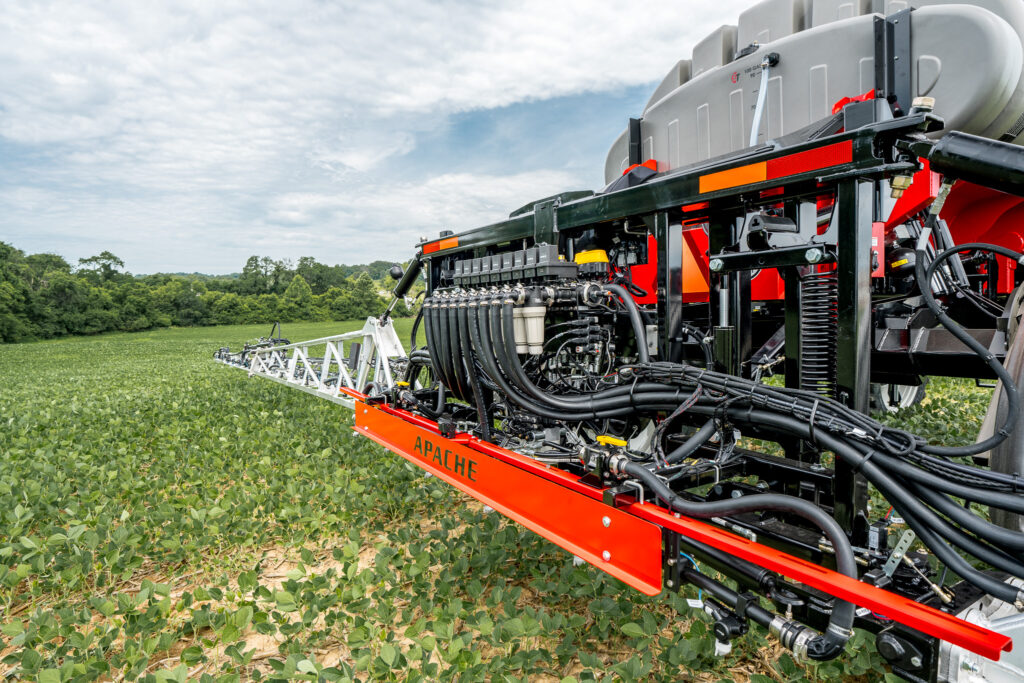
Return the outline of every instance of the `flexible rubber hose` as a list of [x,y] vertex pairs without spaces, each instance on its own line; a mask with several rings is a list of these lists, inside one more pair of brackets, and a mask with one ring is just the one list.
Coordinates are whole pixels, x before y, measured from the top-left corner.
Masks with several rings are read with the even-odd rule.
[[621,299],[627,311],[636,339],[638,360],[641,364],[650,362],[646,331],[639,308],[633,298],[625,288],[616,284],[605,284],[600,288],[606,292],[614,294]]
[[971,531],[981,537],[1001,547],[1010,548],[1019,552],[1024,550],[1024,534],[991,523],[951,500],[947,496],[932,489],[912,482],[909,487],[912,492],[931,506],[957,524]]
[[410,350],[412,351],[416,350],[417,344],[417,333],[421,322],[423,318],[423,307],[421,306],[414,321],[410,336],[410,343],[411,341]]
[[461,349],[458,320],[458,301],[452,299],[447,310],[449,343],[455,382],[458,390],[457,397],[461,400],[468,402],[472,400],[468,386],[468,380],[466,376],[465,359],[462,354]]
[[[621,471],[641,481],[674,510],[693,518],[706,519],[752,512],[771,511],[785,512],[802,518],[818,527],[831,543],[835,553],[837,572],[858,580],[857,567],[852,546],[842,529],[836,521],[811,502],[795,497],[779,494],[756,494],[734,499],[706,502],[689,501],[677,495],[660,479],[653,473],[637,463],[626,462],[621,465]],[[856,609],[853,603],[836,599],[826,632],[808,643],[808,656],[814,659],[831,659],[840,654],[851,636]]]
[[430,349],[432,356],[435,357],[440,374],[439,375],[440,380],[449,390],[453,385],[448,369],[448,363],[450,356],[446,351],[444,341],[445,337],[442,333],[440,300],[435,298],[430,313],[432,334],[434,347]]
[[467,312],[472,341],[475,350],[482,363],[486,375],[510,401],[531,412],[541,415],[549,415],[556,419],[563,419],[569,421],[578,421],[579,417],[575,414],[552,414],[548,409],[533,402],[524,397],[508,384],[503,374],[497,366],[494,356],[493,345],[489,337],[489,328],[486,311],[490,304],[485,302],[481,301],[479,307],[469,306]]
[[940,536],[932,529],[945,527],[945,523],[919,500],[913,497],[878,466],[874,462],[874,458],[885,457],[879,453],[869,459],[855,448],[823,431],[816,430],[812,440],[808,424],[790,417],[762,411],[733,408],[727,410],[731,419],[738,423],[768,424],[815,443],[845,460],[876,486],[912,527],[925,544],[945,563],[963,578],[998,598],[1012,603],[1018,599],[1016,588],[992,578],[970,566],[962,557],[939,540]]
[[507,301],[496,311],[496,304],[492,304],[490,315],[494,334],[502,337],[495,340],[495,347],[498,354],[499,366],[506,371],[512,381],[536,400],[562,410],[577,410],[593,412],[628,407],[637,407],[641,396],[645,401],[678,405],[686,394],[678,389],[668,391],[665,384],[649,383],[629,384],[595,393],[576,396],[558,396],[545,392],[535,385],[526,374],[515,352],[514,342],[513,305]]
[[921,541],[945,564],[955,573],[984,591],[1001,600],[1013,604],[1021,601],[1022,595],[1016,588],[975,569],[962,557],[948,546],[944,540],[929,527],[904,509],[900,514],[914,529]]
[[448,304],[447,300],[439,300],[437,306],[437,321],[436,332],[442,356],[441,361],[445,375],[445,384],[449,393],[456,398],[461,398],[454,372],[453,363],[453,350],[450,344],[450,334],[448,328]]
[[987,439],[969,446],[949,447],[922,445],[921,451],[952,457],[974,455],[988,451],[1003,442],[1015,428],[1020,408],[1018,388],[1008,372],[989,350],[970,335],[943,310],[934,297],[931,286],[932,278],[938,266],[951,256],[966,250],[976,249],[993,252],[1020,262],[1022,254],[998,245],[979,243],[966,243],[957,245],[938,254],[926,270],[924,265],[928,254],[923,250],[917,250],[915,270],[918,285],[926,304],[945,328],[984,360],[1002,382],[1007,399],[1007,413],[1002,426]]
[[468,375],[471,390],[480,428],[481,438],[486,441],[490,441],[491,433],[488,415],[484,401],[482,388],[475,371],[476,366],[468,329],[468,314],[467,307],[463,303],[458,310],[459,335],[463,356],[470,369]]
[[665,459],[668,464],[672,464],[681,461],[689,456],[708,441],[716,433],[716,420],[713,418],[707,421],[692,435],[682,444],[669,453]]
[[[635,408],[630,407],[610,410],[586,411],[575,408],[571,411],[559,410],[548,405],[540,404],[523,395],[506,381],[503,369],[508,367],[509,361],[503,348],[504,339],[493,340],[492,332],[500,333],[500,320],[495,320],[495,312],[500,313],[499,304],[492,303],[488,306],[482,306],[478,318],[482,347],[482,356],[494,363],[494,369],[488,368],[488,373],[512,401],[537,415],[553,419],[577,422],[589,419],[600,419],[625,416],[635,413]],[[490,309],[485,315],[485,307]]]
[[434,334],[434,327],[433,318],[434,306],[432,298],[424,301],[423,307],[421,309],[424,313],[424,329],[428,351],[430,352],[431,367],[435,380],[443,384],[444,377],[438,356],[440,350]]

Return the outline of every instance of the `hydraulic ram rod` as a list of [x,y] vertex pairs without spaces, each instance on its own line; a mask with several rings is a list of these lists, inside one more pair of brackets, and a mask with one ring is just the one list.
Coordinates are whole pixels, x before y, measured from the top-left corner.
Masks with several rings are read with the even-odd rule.
[[[355,399],[356,432],[373,440],[589,562],[650,596],[661,588],[661,527],[762,566],[813,588],[881,614],[913,628],[994,660],[1013,646],[1009,637],[802,559],[752,541],[706,523],[679,516],[656,504],[632,502],[616,508],[603,504],[603,490],[582,483],[574,475],[461,433],[452,438],[441,437],[436,422],[387,405],[369,405],[359,392],[341,390]],[[479,453],[473,462],[471,478],[467,454]],[[567,525],[565,512],[572,512],[571,522]]]

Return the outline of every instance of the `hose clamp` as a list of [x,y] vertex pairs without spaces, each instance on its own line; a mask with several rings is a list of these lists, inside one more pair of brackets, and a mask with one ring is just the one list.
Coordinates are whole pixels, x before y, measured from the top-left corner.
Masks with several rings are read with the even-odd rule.
[[830,623],[826,630],[828,632],[845,641],[850,639],[853,635],[853,631],[842,627],[832,623]]
[[795,638],[791,649],[798,659],[806,659],[809,643],[817,636],[809,629],[805,628],[798,633]]
[[623,474],[623,468],[628,461],[627,457],[621,454],[610,456],[609,463],[609,470],[614,474],[618,475]]

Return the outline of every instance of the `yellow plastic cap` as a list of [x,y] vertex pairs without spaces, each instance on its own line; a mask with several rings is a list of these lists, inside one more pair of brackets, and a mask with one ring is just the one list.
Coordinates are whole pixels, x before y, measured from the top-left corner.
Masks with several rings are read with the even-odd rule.
[[625,447],[629,444],[626,440],[608,435],[600,435],[595,438],[599,444],[621,447]]
[[598,263],[608,263],[609,259],[605,250],[601,249],[597,249],[595,250],[589,250],[580,252],[575,255],[574,260],[575,264]]

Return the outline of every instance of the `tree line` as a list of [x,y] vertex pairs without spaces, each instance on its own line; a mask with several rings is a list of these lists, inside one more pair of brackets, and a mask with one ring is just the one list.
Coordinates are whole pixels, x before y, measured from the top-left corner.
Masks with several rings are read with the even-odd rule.
[[[55,253],[27,254],[9,244],[0,241],[0,342],[15,342],[112,331],[139,331],[158,327],[357,319],[381,313],[388,302],[378,292],[391,289],[387,273],[393,263],[381,261],[362,266],[326,265],[304,256],[297,262],[250,256],[241,273],[224,276],[193,274],[157,274],[136,276],[124,271],[124,262],[108,251],[80,260],[75,267]],[[403,317],[411,313],[401,301],[393,314]]]

